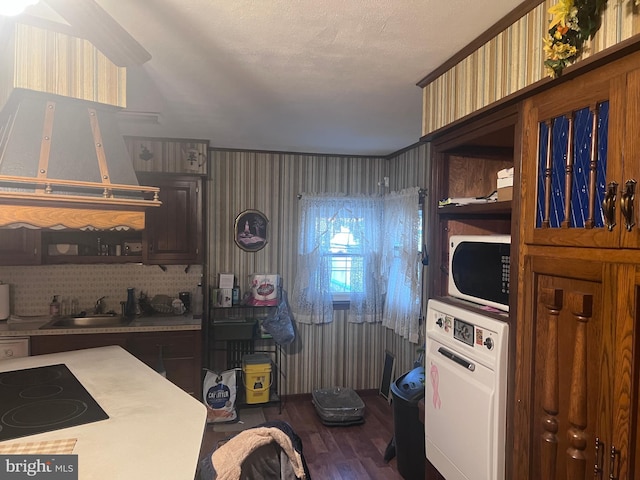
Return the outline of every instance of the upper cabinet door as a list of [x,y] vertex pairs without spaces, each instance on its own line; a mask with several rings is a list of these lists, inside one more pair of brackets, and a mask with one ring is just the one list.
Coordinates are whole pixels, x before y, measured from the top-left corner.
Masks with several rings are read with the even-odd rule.
[[202,261],[202,182],[199,176],[189,176],[138,174],[139,182],[160,187],[161,207],[147,208],[143,238],[143,262],[149,264],[194,264]]
[[570,81],[565,82],[524,102],[523,168],[522,197],[525,242],[532,244],[578,246],[583,247],[640,248],[640,234],[638,230],[638,207],[633,203],[639,171],[640,140],[637,134],[639,125],[640,71],[632,69],[640,60],[640,56],[633,55]]
[[14,229],[0,229],[0,265],[37,265],[41,263],[41,234],[40,230],[24,228],[18,228]]

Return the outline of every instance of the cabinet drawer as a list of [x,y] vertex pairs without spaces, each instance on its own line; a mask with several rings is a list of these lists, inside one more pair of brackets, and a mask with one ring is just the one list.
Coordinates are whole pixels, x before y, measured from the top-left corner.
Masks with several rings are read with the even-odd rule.
[[29,337],[15,337],[1,338],[0,336],[0,360],[23,357],[29,356]]
[[160,346],[162,346],[163,358],[192,358],[198,354],[199,348],[199,334],[192,332],[187,333],[177,332],[172,332],[163,334],[153,333],[136,333],[129,338],[127,347],[133,354],[140,358],[147,358],[152,357],[157,358]]
[[93,348],[116,345],[126,348],[126,334],[75,334],[47,336],[49,335],[35,336],[31,336],[31,354],[36,355],[63,352],[82,349]]

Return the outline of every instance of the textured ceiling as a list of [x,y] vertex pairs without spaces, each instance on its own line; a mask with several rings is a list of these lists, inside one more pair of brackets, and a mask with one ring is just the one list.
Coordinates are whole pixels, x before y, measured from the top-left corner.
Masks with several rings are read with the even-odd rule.
[[157,125],[141,119],[120,124],[124,134],[181,138],[209,139],[212,147],[340,154],[385,155],[416,143],[421,135],[421,89],[415,84],[520,4],[517,0],[115,0],[95,0],[151,54],[152,59],[140,67],[129,68],[128,110],[160,113]]

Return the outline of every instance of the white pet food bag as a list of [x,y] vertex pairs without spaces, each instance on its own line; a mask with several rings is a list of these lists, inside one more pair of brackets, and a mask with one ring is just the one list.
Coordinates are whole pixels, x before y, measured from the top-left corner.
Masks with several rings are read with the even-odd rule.
[[203,384],[203,398],[207,411],[207,423],[213,423],[230,422],[237,419],[237,414],[235,406],[237,390],[235,370],[229,370],[219,373],[207,370]]

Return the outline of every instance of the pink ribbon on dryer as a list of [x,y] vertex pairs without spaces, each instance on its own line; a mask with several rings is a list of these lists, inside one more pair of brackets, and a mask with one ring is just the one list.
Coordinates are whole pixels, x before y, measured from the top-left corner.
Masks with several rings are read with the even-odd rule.
[[433,388],[433,396],[432,401],[434,409],[441,409],[441,400],[438,392],[439,384],[439,374],[437,366],[435,364],[431,364],[430,373],[430,378],[431,384]]

